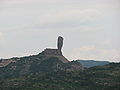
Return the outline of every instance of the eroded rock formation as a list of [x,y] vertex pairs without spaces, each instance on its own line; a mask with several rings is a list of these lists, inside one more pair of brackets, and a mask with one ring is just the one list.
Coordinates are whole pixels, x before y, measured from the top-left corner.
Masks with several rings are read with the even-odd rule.
[[63,37],[59,36],[58,39],[58,43],[57,44],[58,50],[62,51],[61,50],[63,45]]
[[42,53],[42,54],[47,55],[55,55],[62,56],[62,52],[60,50],[56,49],[50,49],[49,48],[45,49]]
[[63,45],[63,37],[59,36],[58,38],[57,45],[57,49],[46,48],[41,54],[44,55],[49,58],[50,57],[55,57],[59,58],[62,62],[67,63],[69,62],[63,55],[61,50]]
[[63,56],[62,53],[61,48],[62,50],[63,42],[63,37],[59,36],[58,38],[57,45],[57,49],[46,48],[42,53],[42,54],[47,55],[52,55]]

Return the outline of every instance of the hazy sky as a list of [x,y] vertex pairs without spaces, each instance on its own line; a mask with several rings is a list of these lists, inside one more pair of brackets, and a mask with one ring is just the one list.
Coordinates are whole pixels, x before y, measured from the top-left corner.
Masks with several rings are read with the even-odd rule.
[[116,61],[120,61],[120,0],[0,0],[0,58],[9,58],[15,56],[22,56],[26,55],[37,54],[44,50],[46,47],[50,48],[48,47],[56,48],[56,44],[57,38],[60,35],[64,37],[64,43],[63,52],[66,57],[70,60],[77,59],[90,59],[103,60]]

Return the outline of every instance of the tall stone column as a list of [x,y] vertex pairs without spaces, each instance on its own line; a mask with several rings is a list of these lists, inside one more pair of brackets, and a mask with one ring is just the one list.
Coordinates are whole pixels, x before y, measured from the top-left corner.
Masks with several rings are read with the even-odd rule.
[[60,53],[63,45],[63,37],[59,36],[58,38],[58,42],[57,45],[59,51],[60,49]]

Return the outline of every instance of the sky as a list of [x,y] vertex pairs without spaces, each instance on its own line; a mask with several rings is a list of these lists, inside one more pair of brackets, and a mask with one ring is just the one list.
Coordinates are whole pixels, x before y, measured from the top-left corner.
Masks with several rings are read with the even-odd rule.
[[115,62],[119,62],[120,60],[120,5],[120,0],[0,0],[0,58],[7,58],[16,57],[27,56],[40,53],[41,52],[46,48],[56,48],[57,37],[59,36],[63,36],[64,38],[64,46],[62,50],[65,57],[67,57],[70,61],[73,60],[79,59],[90,60],[103,60]]

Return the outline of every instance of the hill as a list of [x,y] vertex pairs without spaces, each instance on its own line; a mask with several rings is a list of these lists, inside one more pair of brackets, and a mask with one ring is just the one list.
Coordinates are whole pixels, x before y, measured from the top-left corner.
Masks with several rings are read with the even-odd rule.
[[76,60],[76,61],[81,63],[83,66],[88,68],[91,67],[97,66],[101,66],[111,63],[107,61],[101,61],[89,60]]
[[70,62],[66,60],[66,63],[65,60],[64,56],[52,55],[45,55],[41,53],[40,54],[26,57],[16,58],[12,58],[5,61],[9,62],[10,63],[4,66],[5,67],[0,67],[0,79],[11,78],[18,77],[26,75],[33,73],[40,73],[38,74],[42,75],[52,72],[56,72],[60,70],[65,71],[70,71],[83,70],[83,68],[81,64],[77,62],[74,61]]
[[71,72],[65,71],[60,70],[58,71],[49,73],[42,76],[38,73],[32,73],[21,77],[5,79],[0,81],[0,90],[119,90],[120,88],[120,63],[110,63],[110,64],[103,66],[98,66],[86,69],[87,70],[81,71],[75,71],[77,72],[69,71]]
[[36,55],[29,56],[23,57],[18,57],[7,59],[1,59],[0,62],[0,79],[3,80],[9,78],[16,78],[21,77],[32,74],[38,74],[42,76],[53,72],[62,71],[70,72],[73,71],[77,71],[81,70],[82,71],[84,69],[82,65],[78,62],[74,61],[71,62],[64,57],[62,53],[63,39],[63,37],[59,36],[58,39],[57,44],[57,48],[49,48],[43,49],[45,50],[40,53]]

